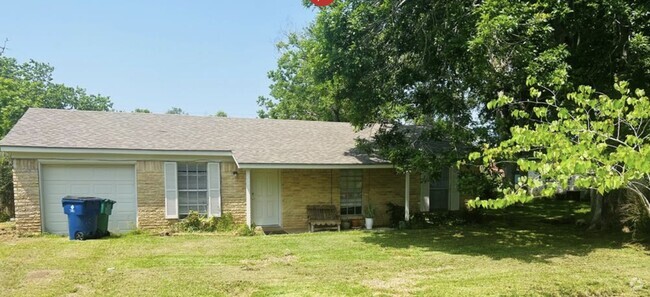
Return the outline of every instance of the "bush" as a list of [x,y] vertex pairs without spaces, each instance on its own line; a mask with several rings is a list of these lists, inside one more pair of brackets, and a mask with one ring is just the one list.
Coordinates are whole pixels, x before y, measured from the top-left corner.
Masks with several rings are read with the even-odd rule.
[[3,211],[0,211],[0,222],[5,222],[10,220],[10,215]]
[[5,154],[0,154],[0,222],[7,220],[15,214],[14,196],[13,189],[12,160]]
[[220,232],[226,232],[231,231],[235,228],[235,224],[234,219],[231,213],[226,213],[222,215],[222,216],[218,221],[216,225],[216,230]]
[[186,217],[177,224],[177,228],[179,231],[192,232],[225,232],[232,231],[235,226],[234,219],[231,213],[226,213],[221,216],[223,217],[209,217],[202,215],[195,211],[191,211]]
[[[433,226],[450,225],[461,225],[469,223],[481,223],[483,219],[483,211],[479,209],[471,209],[473,210],[457,211],[445,211],[423,212],[417,212],[411,215],[407,227],[413,229],[420,229]],[[404,220],[404,207],[402,206],[391,203],[387,203],[388,208],[387,213],[389,214],[390,226],[394,228],[399,227],[399,222]]]
[[619,213],[621,219],[621,223],[625,226],[629,228],[632,233],[633,239],[639,241],[650,241],[650,215],[644,205],[640,197],[630,191],[627,191],[620,206]]
[[467,223],[472,224],[478,224],[483,223],[484,219],[484,210],[481,208],[471,208],[473,209],[468,209],[461,211],[460,215],[463,220]]
[[399,223],[400,221],[404,221],[405,214],[405,210],[404,206],[401,206],[390,202],[385,205],[387,205],[387,209],[386,213],[389,215],[389,219],[390,227],[395,228],[399,227]]
[[241,236],[252,236],[256,235],[255,228],[257,227],[253,224],[251,227],[247,227],[249,226],[245,224],[240,224],[235,233],[236,235]]

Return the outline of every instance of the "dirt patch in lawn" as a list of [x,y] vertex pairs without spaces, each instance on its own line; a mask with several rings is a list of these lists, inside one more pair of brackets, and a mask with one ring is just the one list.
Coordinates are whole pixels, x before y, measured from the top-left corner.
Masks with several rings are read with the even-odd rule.
[[290,266],[298,261],[298,257],[289,252],[285,252],[285,254],[279,257],[275,256],[268,256],[261,259],[249,259],[241,260],[240,262],[242,265],[242,269],[247,270],[258,270],[264,267],[272,265],[277,265]]
[[371,279],[362,281],[363,285],[375,291],[390,292],[391,294],[406,295],[412,294],[419,290],[416,285],[417,285],[418,281],[426,279],[431,274],[449,269],[449,267],[444,266],[429,270],[416,270],[404,271],[399,273],[393,277],[385,279]]
[[63,274],[63,270],[34,270],[28,272],[25,277],[25,282],[43,284],[48,283],[58,278]]

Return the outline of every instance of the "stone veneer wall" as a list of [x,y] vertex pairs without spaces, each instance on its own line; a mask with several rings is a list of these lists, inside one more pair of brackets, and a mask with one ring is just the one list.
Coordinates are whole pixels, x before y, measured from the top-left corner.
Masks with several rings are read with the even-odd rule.
[[[246,174],[245,170],[238,170],[236,164],[233,162],[225,162],[221,164],[221,188],[222,210],[222,214],[231,213],[237,223],[245,223],[246,217]],[[236,176],[233,172],[237,172]]]
[[18,233],[41,233],[41,217],[38,163],[36,159],[15,159],[13,169],[13,179],[16,226]]
[[142,229],[151,230],[164,229],[170,227],[168,226],[176,220],[167,220],[165,217],[165,200],[164,177],[164,162],[160,161],[137,161],[136,167],[137,189],[138,227]]
[[[339,184],[340,170],[324,170],[286,169],[281,171],[282,223],[285,228],[307,228],[306,213],[306,206],[313,204],[333,204],[340,207],[340,193]],[[151,230],[164,229],[177,220],[165,220],[164,181],[164,161],[138,161],[136,165],[138,218],[138,228]],[[38,163],[36,159],[15,159],[13,171],[17,230],[21,233],[41,233],[41,218]],[[363,202],[364,210],[369,200],[376,207],[375,225],[387,226],[389,222],[386,212],[386,203],[391,202],[404,206],[404,175],[398,174],[392,169],[364,169],[363,180]],[[232,162],[221,163],[221,177],[222,211],[232,213],[236,221],[240,223],[245,222],[246,213],[245,196],[245,170],[237,170],[236,164]],[[419,175],[411,174],[411,195],[410,204],[412,212],[419,210]]]
[[[391,202],[398,205],[405,206],[405,175],[397,173],[394,169],[364,169],[363,189],[364,197],[363,203],[365,208],[368,202],[372,203],[375,209],[375,215],[374,224],[378,226],[388,226],[390,222],[389,216],[386,212],[388,208],[386,203]],[[409,208],[411,214],[419,211],[420,198],[420,181],[419,174],[410,174],[410,185]]]
[[[170,224],[174,223],[178,220],[173,220],[165,219],[164,165],[164,161],[138,161],[136,166],[137,176],[138,210],[138,220],[140,228],[152,230],[168,228]],[[245,170],[237,170],[235,162],[225,162],[221,164],[221,184],[222,206],[222,213],[231,213],[237,223],[244,223],[246,217],[245,194]],[[237,175],[232,174],[237,171]]]
[[[284,228],[291,229],[307,229],[307,219],[306,206],[314,204],[332,204],[340,207],[340,170],[321,170],[294,169],[281,171],[282,223]],[[394,169],[364,169],[362,190],[363,194],[363,209],[367,207],[368,202],[372,203],[376,210],[375,225],[380,226],[388,226],[389,218],[386,212],[388,201],[400,205],[404,205],[405,175],[396,173]],[[411,174],[410,189],[410,208],[412,213],[419,209],[420,184],[419,174]]]
[[315,169],[311,170],[299,169],[281,170],[282,222],[283,228],[294,229],[303,229],[307,230],[307,215],[306,206],[317,204],[333,204],[339,207],[340,203],[339,178],[340,174],[340,170],[327,170]]

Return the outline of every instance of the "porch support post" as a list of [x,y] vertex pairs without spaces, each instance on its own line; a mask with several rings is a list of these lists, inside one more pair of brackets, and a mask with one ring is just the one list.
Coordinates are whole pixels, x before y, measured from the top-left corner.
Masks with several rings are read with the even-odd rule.
[[410,193],[410,173],[408,170],[405,174],[405,221],[408,222],[410,217],[410,207],[409,203]]
[[246,223],[249,227],[252,225],[251,206],[251,174],[250,169],[246,169],[246,219]]

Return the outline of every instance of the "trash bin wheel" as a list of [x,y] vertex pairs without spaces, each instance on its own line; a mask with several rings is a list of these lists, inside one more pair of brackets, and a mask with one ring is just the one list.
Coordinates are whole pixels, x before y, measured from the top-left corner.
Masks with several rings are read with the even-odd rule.
[[85,240],[85,236],[83,232],[76,232],[74,237],[75,237],[76,240]]
[[109,237],[110,236],[110,232],[108,231],[107,230],[104,236]]

